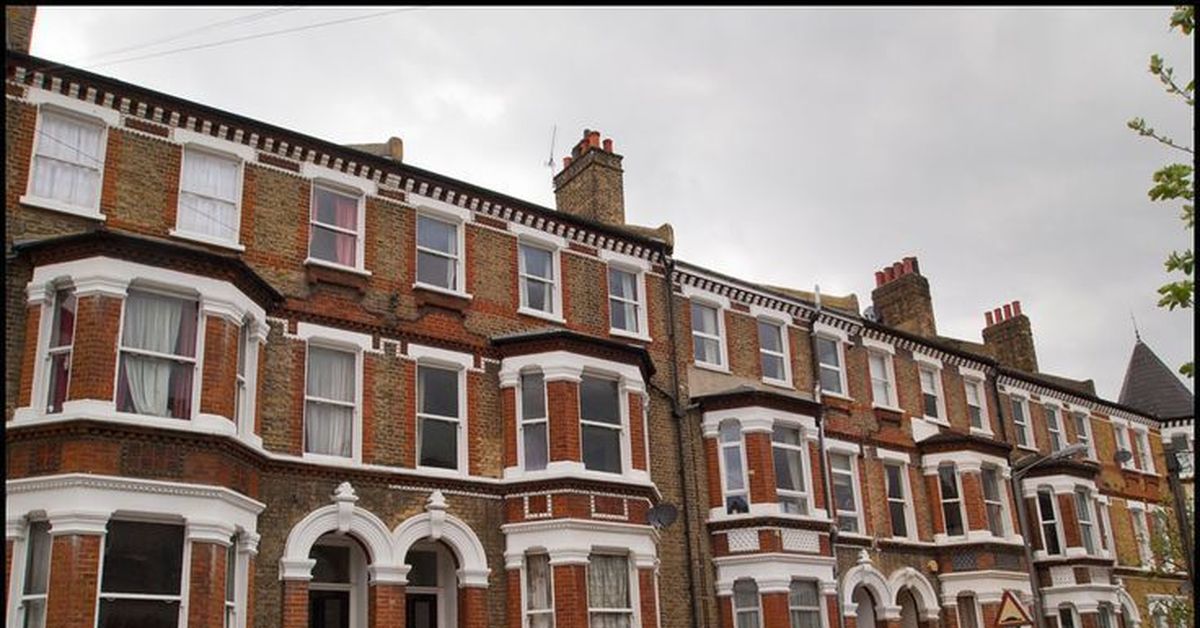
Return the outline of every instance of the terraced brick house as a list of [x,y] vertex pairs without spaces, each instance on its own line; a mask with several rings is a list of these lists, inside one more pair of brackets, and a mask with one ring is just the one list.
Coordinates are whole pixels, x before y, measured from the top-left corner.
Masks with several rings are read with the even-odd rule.
[[8,626],[245,628],[302,627],[740,628],[989,627],[1007,590],[1056,628],[1150,627],[1154,596],[1178,596],[1184,577],[1149,577],[1151,512],[1168,507],[1160,416],[1096,396],[1090,384],[1039,372],[1029,320],[1016,301],[988,314],[980,343],[938,336],[929,283],[912,257],[877,272],[869,316],[856,299],[761,285],[674,259],[672,230],[625,224],[621,156],[597,131],[586,131],[555,177],[557,208],[541,207],[404,163],[403,142],[346,146],[28,55],[33,9],[9,6],[6,63],[6,615]]

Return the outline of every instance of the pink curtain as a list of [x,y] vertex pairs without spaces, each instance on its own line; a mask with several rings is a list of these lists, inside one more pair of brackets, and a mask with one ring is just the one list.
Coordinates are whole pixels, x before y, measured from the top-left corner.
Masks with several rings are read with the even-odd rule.
[[[357,230],[358,199],[339,195],[335,197],[335,218],[337,226],[349,230]],[[336,238],[336,253],[338,262],[347,266],[356,266],[355,237],[340,233]]]
[[[171,376],[170,405],[172,416],[183,419],[189,419],[191,409],[193,376],[195,369],[193,365],[176,363],[173,367]],[[176,355],[195,357],[197,322],[197,312],[198,304],[194,302],[188,302],[183,305],[180,320],[180,330],[177,342]]]

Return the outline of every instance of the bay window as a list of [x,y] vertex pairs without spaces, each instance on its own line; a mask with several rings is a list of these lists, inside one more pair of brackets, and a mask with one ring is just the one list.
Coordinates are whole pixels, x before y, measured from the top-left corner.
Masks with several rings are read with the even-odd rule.
[[1037,490],[1037,501],[1040,518],[1043,546],[1048,555],[1057,555],[1062,553],[1062,543],[1060,539],[1056,506],[1055,501],[1055,495],[1049,487],[1042,487]]
[[457,292],[463,289],[459,281],[459,268],[460,264],[458,224],[419,214],[417,218],[417,283]]
[[821,617],[821,599],[816,581],[810,580],[793,580],[789,587],[789,602],[790,628],[822,628]]
[[39,111],[30,176],[28,195],[36,200],[46,201],[66,211],[88,215],[98,215],[105,150],[105,126],[100,121],[43,107]]
[[522,454],[521,459],[524,470],[529,471],[546,469],[548,459],[548,418],[546,410],[546,389],[543,375],[539,370],[520,374],[520,425]]
[[894,408],[898,406],[891,363],[891,356],[885,353],[873,351],[868,353],[868,361],[874,405],[883,406]]
[[1004,486],[1000,479],[1001,472],[997,467],[986,465],[981,468],[981,482],[988,529],[994,537],[1005,537],[1006,521],[1003,490]]
[[776,424],[773,428],[772,437],[772,444],[778,501],[781,512],[791,514],[808,515],[808,506],[805,473],[806,443],[803,438],[803,433],[800,428]]
[[744,578],[734,582],[733,589],[733,602],[736,628],[757,628],[761,627],[760,612],[760,605],[758,589],[755,580]]
[[525,555],[525,628],[553,628],[555,621],[553,598],[552,570],[549,561],[548,553],[531,553]]
[[587,568],[588,590],[588,611],[590,628],[631,628],[633,619],[633,609],[630,588],[630,573],[627,557],[623,555],[591,554]]
[[1052,453],[1059,451],[1065,446],[1059,420],[1057,407],[1048,403],[1044,408],[1050,441],[1050,448]]
[[236,246],[240,229],[239,220],[240,191],[239,183],[241,164],[238,159],[187,145],[183,151],[177,214],[176,233]]
[[891,523],[892,537],[909,538],[914,530],[910,532],[909,525],[910,499],[907,493],[906,470],[904,465],[892,463],[884,464],[886,487],[887,504]]
[[919,370],[919,377],[921,385],[924,417],[939,422],[945,423],[946,419],[943,415],[942,408],[940,376],[939,371],[931,367],[921,366]]
[[1018,445],[1022,447],[1033,447],[1033,438],[1029,430],[1028,407],[1027,400],[1022,397],[1015,395],[1011,395],[1010,397],[1014,429]]
[[719,367],[724,367],[723,326],[720,320],[721,312],[718,308],[701,303],[693,301],[691,307],[691,314],[694,356],[696,363]]
[[786,342],[786,327],[779,323],[759,319],[757,323],[758,329],[760,362],[763,380],[784,383],[788,383],[790,379],[788,372]]
[[580,412],[583,462],[586,469],[612,473],[621,473],[623,469],[623,461],[621,444],[622,428],[622,416],[618,381],[584,374],[580,384]]
[[184,527],[180,525],[113,520],[109,522],[104,541],[97,627],[102,628],[137,625],[141,628],[164,628],[177,626],[180,618],[184,536]]
[[52,309],[51,332],[46,358],[47,374],[47,401],[46,406],[48,414],[62,412],[62,404],[66,399],[69,382],[77,302],[73,288],[61,288],[55,291]]
[[26,540],[24,579],[21,592],[20,606],[25,628],[44,628],[46,624],[46,601],[48,592],[52,537],[50,535],[50,524],[45,521],[34,521],[29,524]]
[[941,495],[941,504],[945,529],[945,533],[949,536],[963,536],[965,532],[963,520],[962,502],[959,489],[957,470],[953,464],[943,464],[938,467],[939,486]]
[[309,453],[345,457],[353,457],[354,424],[357,412],[357,355],[353,352],[310,344],[308,348],[307,362],[304,434],[304,452]]
[[310,221],[310,241],[309,258],[351,269],[362,269],[361,216],[362,196],[344,192],[314,183]]
[[459,466],[459,440],[461,436],[462,409],[460,402],[460,371],[426,364],[417,364],[417,419],[418,441],[418,466],[457,470]]
[[642,322],[643,308],[637,273],[621,269],[610,265],[608,271],[610,329],[627,332],[633,334],[646,334],[648,330],[641,329]]
[[813,338],[816,344],[819,367],[819,379],[822,392],[831,393],[837,395],[845,395],[843,358],[840,344],[838,340],[818,335]]
[[857,481],[856,483],[855,457],[842,453],[830,453],[829,457],[833,490],[834,504],[836,511],[836,522],[838,529],[844,532],[860,533],[858,500],[856,494]]
[[518,247],[520,295],[520,307],[546,314],[556,314],[556,292],[557,288],[554,262],[555,252],[522,242]]
[[131,288],[125,300],[120,349],[120,362],[116,405],[119,411],[162,417],[189,419],[192,412],[193,382],[196,363],[197,321],[197,301]]
[[1077,519],[1079,524],[1081,540],[1084,548],[1089,555],[1096,553],[1092,508],[1092,497],[1090,492],[1087,488],[1077,487],[1074,492]]
[[723,468],[722,476],[725,501],[725,509],[728,514],[749,513],[748,490],[745,471],[746,467],[740,424],[735,420],[726,420],[719,425],[719,443],[721,464]]

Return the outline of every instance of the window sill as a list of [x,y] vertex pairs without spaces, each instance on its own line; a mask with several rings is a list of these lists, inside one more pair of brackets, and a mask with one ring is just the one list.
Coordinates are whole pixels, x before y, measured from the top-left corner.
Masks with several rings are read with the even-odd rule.
[[204,244],[222,247],[241,252],[245,252],[245,247],[238,243],[219,239],[208,236],[172,229],[168,231],[170,236],[177,238],[194,241]]
[[694,366],[702,369],[726,374],[730,374],[730,369],[726,366],[697,361],[694,361]]
[[318,266],[331,269],[368,277],[372,276],[371,271],[343,265],[315,258],[309,257],[303,262],[307,266]]
[[822,398],[828,398],[847,403],[853,403],[854,399],[853,398],[840,393],[833,392],[822,390],[820,394]]
[[653,340],[647,335],[616,328],[610,328],[609,333],[613,336],[618,336],[647,342],[651,342]]
[[518,314],[525,315],[538,318],[559,324],[566,324],[565,319],[560,316],[547,312],[522,306],[518,308]]
[[992,431],[974,427],[971,427],[969,431],[971,435],[985,437],[990,439],[994,438],[994,434]]
[[447,468],[418,465],[414,468],[419,473],[431,476],[451,478],[465,478],[468,474],[458,469],[449,469]]
[[67,204],[60,201],[27,195],[22,195],[19,200],[20,204],[31,206],[100,221],[106,221],[106,216],[101,213],[96,209],[84,208]]
[[325,454],[312,453],[307,451],[302,453],[302,459],[306,461],[339,466],[357,466],[361,462],[352,457],[348,457]]
[[1039,452],[1038,448],[1034,446],[1024,445],[1017,445],[1018,449],[1027,451],[1035,453]]
[[926,416],[921,416],[922,419],[928,422],[942,427],[949,428],[951,427],[950,423],[946,420],[938,418]]
[[900,408],[895,406],[873,403],[873,409],[893,413],[899,414],[903,414],[904,410]]
[[417,281],[412,284],[413,290],[423,290],[436,293],[463,299],[469,301],[474,298],[471,294],[457,290],[453,290]]
[[792,382],[784,380],[771,379],[764,377],[762,380],[763,383],[770,386],[786,389],[790,391],[795,391]]

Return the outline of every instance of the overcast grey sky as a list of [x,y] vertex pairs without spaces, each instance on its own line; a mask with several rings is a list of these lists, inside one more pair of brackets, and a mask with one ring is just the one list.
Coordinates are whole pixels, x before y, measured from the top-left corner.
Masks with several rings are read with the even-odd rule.
[[[1018,298],[1031,319],[1041,368],[1057,375],[1095,379],[1099,394],[1115,400],[1133,343],[1131,310],[1145,340],[1172,368],[1192,357],[1193,312],[1159,310],[1155,288],[1169,279],[1161,265],[1169,250],[1189,245],[1177,204],[1151,203],[1146,195],[1154,169],[1180,157],[1124,128],[1129,117],[1143,116],[1157,129],[1191,141],[1192,112],[1161,91],[1146,67],[1151,53],[1162,53],[1186,80],[1194,76],[1192,39],[1167,30],[1171,8],[739,8],[491,9],[431,7],[146,59],[101,65],[113,60],[379,12],[386,8],[197,8],[41,8],[34,31],[32,53],[336,142],[379,142],[394,134],[404,139],[406,162],[553,208],[548,160],[552,126],[557,125],[556,165],[585,127],[601,130],[624,156],[627,220],[644,225],[673,224],[678,258],[751,280],[831,293],[855,292],[867,307],[875,269],[915,254],[931,284],[939,333],[979,341],[984,311]],[[106,57],[101,54],[220,22],[227,23],[158,45]]]

